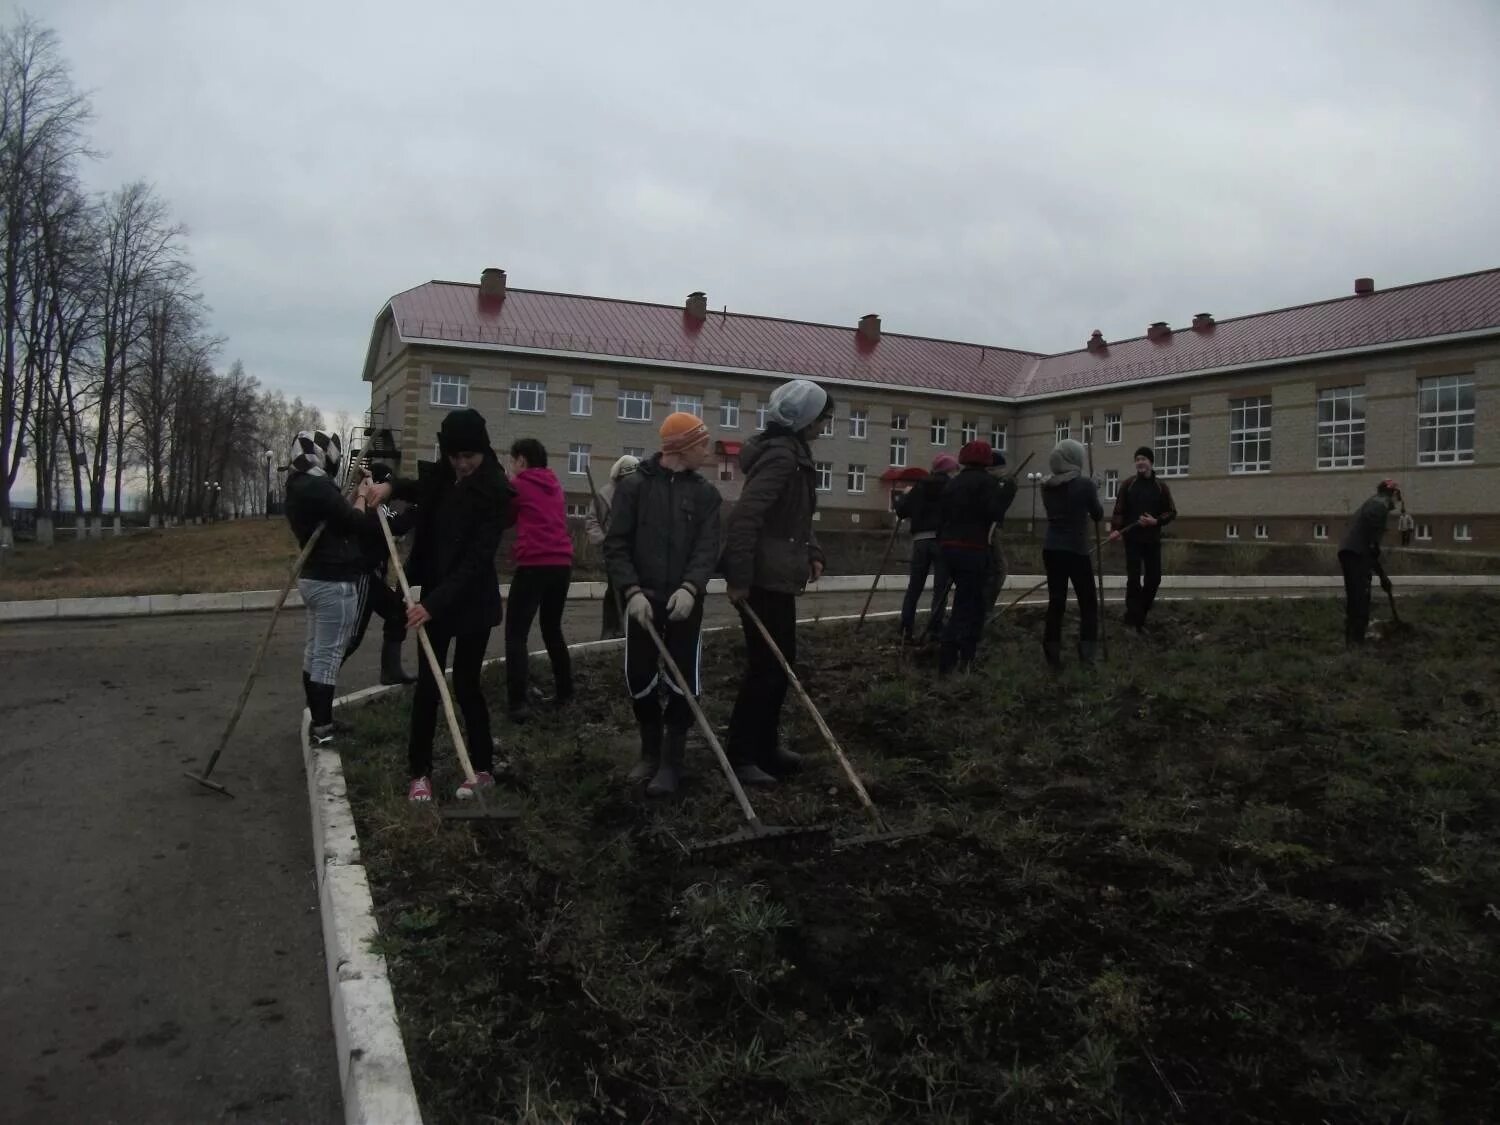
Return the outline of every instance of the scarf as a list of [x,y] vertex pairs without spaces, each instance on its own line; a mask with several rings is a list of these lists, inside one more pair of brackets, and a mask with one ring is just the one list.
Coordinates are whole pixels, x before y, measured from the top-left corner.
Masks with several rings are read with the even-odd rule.
[[299,432],[293,440],[288,464],[291,472],[305,473],[311,476],[336,476],[341,460],[341,441],[337,433],[318,430]]

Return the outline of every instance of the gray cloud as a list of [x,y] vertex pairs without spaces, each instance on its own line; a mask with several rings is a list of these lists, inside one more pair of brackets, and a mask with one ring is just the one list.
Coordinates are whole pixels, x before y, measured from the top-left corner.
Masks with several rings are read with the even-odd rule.
[[35,14],[58,29],[80,85],[96,91],[96,139],[109,155],[88,173],[101,189],[140,175],[153,181],[192,231],[192,251],[227,351],[265,381],[339,411],[366,405],[359,374],[372,318],[388,295],[433,277],[472,280],[486,264],[508,268],[512,284],[673,302],[702,287],[715,307],[845,323],[877,310],[889,329],[1047,351],[1079,346],[1094,326],[1116,339],[1205,308],[1224,316],[1346,293],[1362,273],[1388,285],[1500,265],[1500,215],[1492,205],[1500,158],[1489,139],[1500,116],[1500,78],[1489,54],[1500,39],[1500,8],[1489,2],[1270,2],[1254,5],[1053,3],[1046,10],[978,3],[604,3],[266,3],[234,6],[173,0],[53,0]]

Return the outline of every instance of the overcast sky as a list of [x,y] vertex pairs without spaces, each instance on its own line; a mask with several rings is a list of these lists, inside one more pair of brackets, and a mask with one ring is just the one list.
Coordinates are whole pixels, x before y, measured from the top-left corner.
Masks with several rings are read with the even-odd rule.
[[865,311],[883,314],[885,329],[1040,350],[1077,348],[1095,326],[1114,339],[1209,310],[1220,317],[1348,293],[1359,274],[1385,286],[1500,265],[1498,3],[1493,0],[1134,3],[768,2],[597,0],[590,2],[43,0],[27,9],[58,32],[78,86],[93,91],[101,159],[86,174],[102,190],[139,176],[151,180],[191,231],[191,250],[218,330],[253,375],[335,411],[367,408],[361,368],[373,318],[389,295],[429,279],[475,280],[485,265],[507,268],[511,285],[677,303],[700,287],[717,308],[851,324]]

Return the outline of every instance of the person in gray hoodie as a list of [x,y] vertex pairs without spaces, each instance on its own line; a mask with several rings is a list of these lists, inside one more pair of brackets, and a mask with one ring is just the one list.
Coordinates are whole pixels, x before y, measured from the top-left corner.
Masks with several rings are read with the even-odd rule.
[[1390,591],[1391,585],[1380,560],[1380,542],[1386,529],[1389,513],[1402,498],[1396,480],[1386,479],[1381,481],[1375,494],[1364,502],[1355,514],[1341,542],[1338,557],[1343,572],[1346,596],[1346,645],[1353,647],[1364,643],[1370,615],[1371,604],[1370,581],[1373,574],[1378,574],[1383,590]]
[[1043,647],[1046,660],[1054,669],[1061,666],[1061,628],[1066,607],[1068,587],[1071,582],[1079,607],[1081,620],[1078,652],[1081,662],[1091,665],[1095,658],[1098,630],[1098,603],[1093,574],[1087,521],[1101,521],[1104,515],[1094,480],[1084,474],[1085,447],[1076,440],[1066,439],[1058,443],[1050,455],[1051,476],[1043,483],[1042,492],[1048,523],[1043,545],[1043,559],[1048,581],[1048,600]]
[[[585,518],[585,533],[589,543],[602,551],[609,529],[616,489],[620,479],[636,471],[641,459],[627,453],[616,460],[610,470],[608,480],[595,495]],[[612,587],[601,600],[602,608],[601,639],[609,639],[622,636],[624,632],[620,614],[623,601],[618,590]]]
[[[835,406],[827,390],[807,380],[795,380],[774,390],[768,402],[766,430],[747,441],[739,457],[745,480],[741,495],[727,521],[722,567],[730,600],[753,609],[789,663],[796,658],[796,597],[822,574],[824,559],[812,527],[816,505],[816,476],[809,445]],[[770,785],[799,768],[801,756],[779,746],[779,715],[789,684],[781,666],[754,623],[742,614],[748,664],[730,721],[727,752],[742,784]]]

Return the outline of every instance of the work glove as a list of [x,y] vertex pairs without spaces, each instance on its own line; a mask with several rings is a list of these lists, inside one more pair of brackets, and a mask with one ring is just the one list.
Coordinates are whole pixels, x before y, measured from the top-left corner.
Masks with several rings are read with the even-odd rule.
[[692,591],[684,586],[674,592],[669,599],[667,605],[668,617],[673,621],[684,621],[691,615],[695,606],[696,598]]
[[642,591],[636,591],[629,599],[626,606],[626,615],[643,627],[652,623],[652,608],[648,597]]

